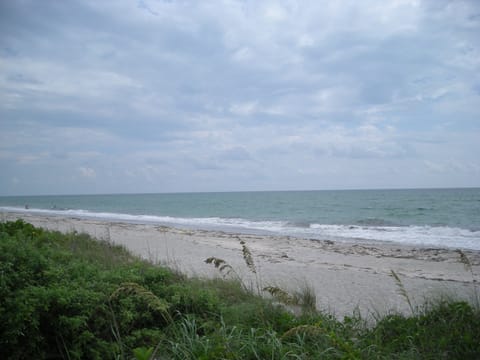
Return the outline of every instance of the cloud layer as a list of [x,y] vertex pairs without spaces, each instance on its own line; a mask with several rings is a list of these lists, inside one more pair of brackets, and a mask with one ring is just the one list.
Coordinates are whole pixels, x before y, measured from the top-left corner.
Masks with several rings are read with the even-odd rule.
[[304,189],[480,186],[480,22],[480,4],[476,1],[289,1],[84,1],[23,1],[0,2],[0,194],[9,194],[206,191]]

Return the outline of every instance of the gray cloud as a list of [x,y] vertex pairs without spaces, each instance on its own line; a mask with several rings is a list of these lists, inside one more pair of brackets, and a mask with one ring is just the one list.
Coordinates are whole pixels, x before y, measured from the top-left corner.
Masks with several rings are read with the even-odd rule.
[[168,191],[341,188],[358,187],[479,186],[479,122],[480,46],[478,38],[480,27],[480,4],[475,1],[327,1],[323,2],[271,1],[117,1],[32,1],[0,2],[0,165],[3,169],[0,184],[3,194]]

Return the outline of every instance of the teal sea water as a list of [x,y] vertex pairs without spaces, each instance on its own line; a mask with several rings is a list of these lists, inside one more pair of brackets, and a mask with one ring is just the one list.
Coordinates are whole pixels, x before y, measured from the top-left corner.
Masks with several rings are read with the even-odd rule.
[[480,188],[462,189],[369,190],[248,192],[202,193],[99,195],[0,197],[0,211],[25,211],[36,213],[103,219],[141,223],[150,223],[191,228],[246,233],[276,234],[315,239],[325,239],[337,241],[372,242],[378,241],[430,246],[475,249],[480,251]]

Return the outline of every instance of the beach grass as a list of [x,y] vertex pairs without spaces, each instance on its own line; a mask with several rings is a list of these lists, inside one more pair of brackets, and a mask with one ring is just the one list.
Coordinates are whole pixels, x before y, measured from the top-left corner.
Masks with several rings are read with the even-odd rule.
[[[417,359],[480,359],[480,310],[476,304],[452,300],[429,299],[428,305],[412,307],[411,315],[393,313],[378,317],[373,324],[355,312],[339,321],[335,316],[315,309],[315,293],[306,286],[296,293],[290,293],[278,287],[264,287],[261,292],[270,293],[272,297],[260,296],[258,288],[248,288],[238,276],[212,279],[189,278],[176,271],[151,263],[133,255],[123,247],[112,244],[108,239],[96,240],[87,235],[74,232],[67,234],[44,230],[20,221],[0,223],[0,351],[4,359],[133,359]],[[257,274],[252,252],[244,242],[242,252],[248,267]],[[409,296],[396,272],[392,278],[407,301]],[[212,258],[211,263],[224,273],[235,270]],[[292,312],[290,305],[300,305],[302,312]]]

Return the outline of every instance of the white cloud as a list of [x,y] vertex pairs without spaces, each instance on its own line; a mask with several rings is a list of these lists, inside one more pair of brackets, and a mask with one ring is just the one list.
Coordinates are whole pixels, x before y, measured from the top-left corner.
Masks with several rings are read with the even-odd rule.
[[[112,100],[123,91],[129,92],[140,87],[136,81],[125,75],[112,71],[97,69],[83,69],[63,63],[51,61],[40,61],[27,58],[1,60],[0,65],[3,69],[3,75],[0,79],[0,87],[3,92],[12,94],[7,104],[8,108],[31,106],[56,109],[63,108],[78,110],[73,101],[77,102],[81,99],[88,99],[98,101]],[[17,81],[18,76],[31,80],[27,81]],[[62,103],[58,102],[60,98]]]
[[249,102],[237,104],[232,104],[230,107],[230,111],[234,114],[240,115],[244,116],[253,114],[254,113],[258,110],[258,102],[254,101],[253,102]]
[[248,47],[241,47],[234,52],[232,56],[233,60],[240,62],[247,62],[253,60],[254,56],[254,54],[252,50]]
[[78,170],[81,176],[85,178],[91,179],[95,179],[96,177],[96,172],[93,168],[87,167],[79,167]]
[[301,47],[307,48],[312,47],[315,45],[315,40],[310,35],[306,34],[302,34],[298,40],[298,45]]
[[287,13],[285,9],[281,6],[279,4],[271,3],[266,6],[264,12],[265,16],[268,20],[276,22],[284,20],[287,18]]

